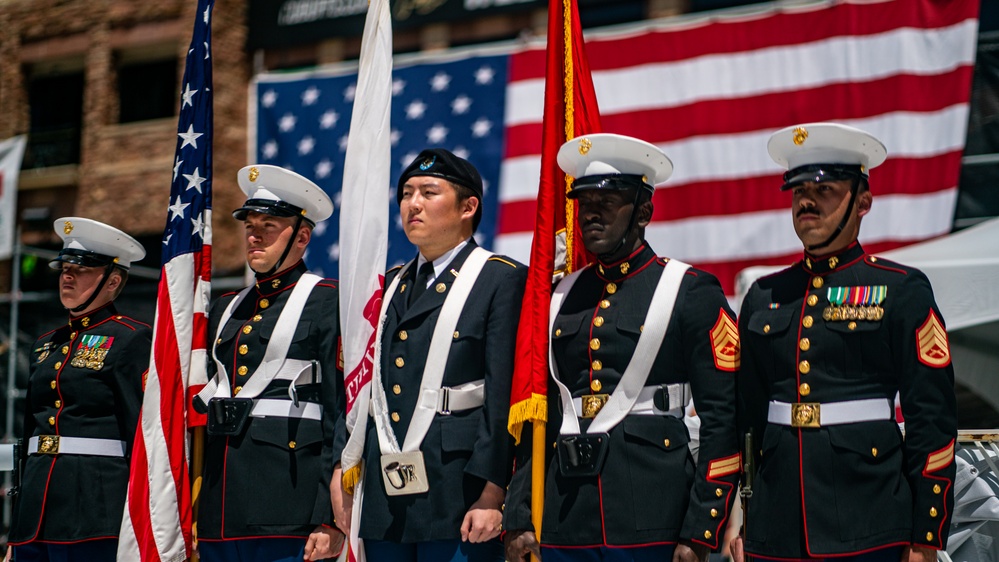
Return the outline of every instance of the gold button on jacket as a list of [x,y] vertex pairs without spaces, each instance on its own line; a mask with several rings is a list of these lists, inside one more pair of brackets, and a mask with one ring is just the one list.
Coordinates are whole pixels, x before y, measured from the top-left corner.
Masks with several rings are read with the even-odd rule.
[[[778,559],[849,556],[901,543],[943,547],[953,508],[955,479],[954,438],[958,429],[951,346],[943,315],[924,274],[907,265],[880,260],[875,264],[859,243],[849,240],[831,252],[806,250],[797,263],[754,281],[742,300],[739,320],[742,360],[739,374],[740,419],[753,430],[756,465],[753,495],[746,518],[745,549],[761,558]],[[904,439],[894,422],[896,394],[906,415]],[[899,501],[897,483],[901,481],[906,501]],[[801,147],[817,146],[815,133]],[[722,534],[709,524],[699,528]],[[839,201],[845,206],[848,193]]]
[[[554,545],[606,544],[611,546],[676,542],[676,532],[695,533],[698,539],[713,548],[719,547],[723,514],[711,519],[711,508],[725,514],[737,497],[738,459],[735,407],[739,333],[737,319],[714,276],[694,268],[678,275],[681,284],[662,343],[650,353],[652,361],[641,400],[641,415],[628,415],[609,431],[609,448],[600,471],[601,491],[595,484],[597,478],[562,475],[566,446],[559,442],[546,481],[547,494],[544,518],[556,524],[546,527],[545,534]],[[552,339],[551,350],[559,380],[566,385],[581,414],[597,414],[596,418],[580,417],[580,431],[584,431],[618,404],[612,397],[635,354],[638,341],[647,342],[655,320],[666,315],[667,310],[649,310],[659,280],[680,264],[670,265],[645,244],[626,260],[583,269],[568,292],[552,325],[561,329],[561,336]],[[678,396],[676,386],[689,382],[698,392],[698,413],[718,435],[725,435],[701,451],[701,470],[688,477],[687,449],[689,437],[681,419],[661,415]],[[529,481],[529,470],[515,471],[506,498],[507,506],[530,506],[529,483],[518,487],[520,474]],[[557,395],[548,395],[548,427],[556,431],[564,418]],[[505,512],[504,528],[532,528],[529,517],[521,521],[512,507]],[[522,436],[521,444],[529,448],[531,441],[529,428]],[[693,482],[695,493],[686,485],[674,486],[675,482]]]
[[[320,492],[328,482],[307,489],[300,484],[315,480],[326,455],[333,453],[325,435],[322,421],[307,418],[261,417],[251,415],[244,421],[240,438],[208,435],[205,456],[205,471],[217,476],[202,483],[202,510],[208,505],[210,516],[199,518],[198,534],[205,539],[261,535],[252,522],[279,522],[286,529],[314,529],[316,522],[311,507],[324,498]],[[235,398],[250,397],[248,382],[257,378],[269,344],[278,336],[282,317],[291,314],[288,303],[307,270],[304,263],[298,262],[279,274],[271,276],[258,275],[258,282],[250,290],[250,296],[234,306],[228,324],[220,329],[217,324],[235,296],[230,294],[214,300],[209,318],[209,334],[219,333],[222,340],[211,350],[231,376],[230,382]],[[314,360],[318,365],[316,383],[307,367],[295,387],[300,406],[320,406],[324,413],[335,414],[344,389],[335,382],[341,380],[338,288],[333,280],[323,279],[309,293],[299,321],[279,335],[291,337],[285,358],[308,364]],[[293,406],[286,381],[275,380],[251,398]],[[254,494],[255,501],[235,504],[230,500],[233,489]],[[402,353],[388,355],[387,364]],[[385,333],[392,338],[398,333],[396,329]],[[331,519],[320,522],[331,524]]]

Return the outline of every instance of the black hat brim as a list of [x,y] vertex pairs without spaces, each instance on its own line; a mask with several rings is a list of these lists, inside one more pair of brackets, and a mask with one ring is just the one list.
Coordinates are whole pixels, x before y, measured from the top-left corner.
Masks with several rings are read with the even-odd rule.
[[785,183],[780,187],[781,191],[786,191],[807,182],[817,183],[857,179],[867,177],[860,166],[833,164],[827,165],[819,164],[798,167],[786,172],[783,177]]
[[49,268],[57,270],[61,269],[63,263],[86,267],[105,267],[115,262],[113,257],[89,251],[68,249],[63,249],[58,256],[49,262]]

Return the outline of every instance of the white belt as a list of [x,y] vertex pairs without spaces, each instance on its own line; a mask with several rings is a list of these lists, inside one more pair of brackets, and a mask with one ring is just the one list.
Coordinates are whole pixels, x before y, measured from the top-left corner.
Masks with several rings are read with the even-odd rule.
[[301,419],[321,420],[323,409],[320,403],[301,401],[296,408],[294,401],[282,399],[256,399],[250,414],[253,417],[279,417]]
[[484,402],[484,379],[452,387],[443,387],[439,389],[424,389],[421,396],[421,407],[435,409],[440,415],[449,415],[453,412],[465,411],[483,406]]
[[0,472],[11,471],[13,470],[16,462],[17,455],[15,455],[15,444],[11,443],[9,444],[0,444]]
[[769,404],[768,421],[775,424],[796,427],[817,427],[846,424],[870,421],[889,420],[894,419],[894,412],[893,403],[887,399],[879,398],[826,403],[786,403],[772,400]]
[[124,441],[107,439],[72,437],[55,435],[32,436],[28,443],[28,454],[68,454],[119,457],[125,457],[126,444]]
[[[686,407],[690,400],[691,396],[688,383],[678,383],[664,386],[669,398],[669,410],[662,410],[654,404],[655,395],[663,388],[659,385],[643,387],[638,397],[628,415],[645,415],[672,416],[680,418],[684,416]],[[581,417],[587,418],[594,417],[610,395],[602,394],[572,398],[573,407],[576,413],[582,413]],[[593,403],[595,399],[600,402],[598,406]],[[589,402],[584,408],[584,400]]]

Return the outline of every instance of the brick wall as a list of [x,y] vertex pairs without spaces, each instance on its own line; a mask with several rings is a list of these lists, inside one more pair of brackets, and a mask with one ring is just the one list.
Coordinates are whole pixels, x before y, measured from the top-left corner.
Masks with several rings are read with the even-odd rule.
[[[80,165],[24,172],[18,207],[49,207],[52,220],[63,214],[76,214],[108,222],[136,236],[159,236],[164,226],[176,141],[176,117],[119,125],[116,61],[121,52],[173,45],[177,55],[179,84],[197,4],[190,0],[161,0],[154,2],[115,2],[108,0],[0,0],[0,6],[0,104],[0,139],[29,131],[27,93],[28,71],[60,64],[81,66],[84,75],[83,120]],[[213,62],[215,118],[214,162],[214,267],[218,276],[242,271],[242,230],[228,213],[243,200],[234,180],[237,170],[246,163],[246,98],[251,69],[244,49],[246,38],[246,0],[217,0],[213,14]],[[39,245],[58,241],[42,224],[26,225],[25,243]],[[143,265],[158,265],[148,259]]]

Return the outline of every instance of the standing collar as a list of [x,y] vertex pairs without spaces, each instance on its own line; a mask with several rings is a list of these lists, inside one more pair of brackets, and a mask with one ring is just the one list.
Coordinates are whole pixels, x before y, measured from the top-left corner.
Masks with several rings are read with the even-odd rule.
[[863,249],[858,241],[854,241],[853,243],[842,250],[835,253],[818,256],[805,252],[804,256],[801,262],[802,267],[807,271],[816,275],[823,275],[835,270],[843,268],[863,258],[865,254]]
[[113,301],[87,314],[78,316],[70,316],[68,323],[69,327],[73,330],[85,330],[106,320],[117,314],[116,308],[114,306]]
[[643,241],[642,245],[626,258],[612,263],[607,263],[597,260],[596,269],[599,277],[607,281],[620,281],[636,274],[659,258],[647,243]]
[[263,296],[267,296],[281,292],[298,281],[307,270],[303,261],[299,260],[296,264],[286,269],[271,276],[256,279],[255,286],[258,293]]

